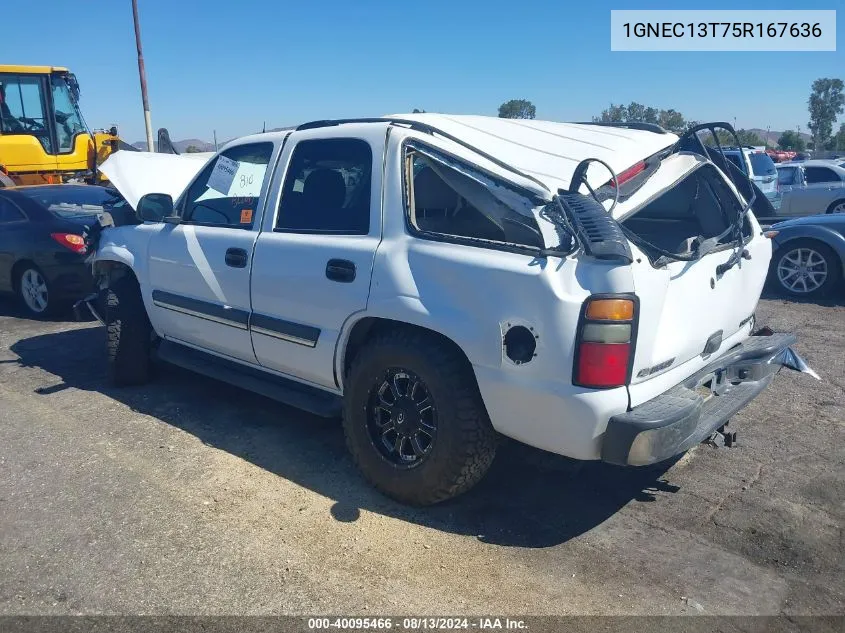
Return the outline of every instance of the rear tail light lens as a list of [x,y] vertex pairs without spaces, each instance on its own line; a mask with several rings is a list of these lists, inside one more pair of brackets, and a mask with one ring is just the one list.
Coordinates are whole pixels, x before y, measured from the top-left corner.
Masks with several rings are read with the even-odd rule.
[[638,174],[645,170],[647,165],[645,161],[642,161],[620,173],[615,180],[611,179],[609,183],[610,187],[618,187],[630,180]]
[[63,246],[77,253],[84,253],[86,249],[84,239],[81,235],[66,233],[51,233],[51,237],[57,242]]
[[573,380],[575,385],[593,388],[610,388],[626,385],[629,379],[629,370],[633,352],[633,339],[636,323],[636,304],[633,298],[602,298],[589,298],[585,303],[579,330],[579,337],[576,343],[576,357]]

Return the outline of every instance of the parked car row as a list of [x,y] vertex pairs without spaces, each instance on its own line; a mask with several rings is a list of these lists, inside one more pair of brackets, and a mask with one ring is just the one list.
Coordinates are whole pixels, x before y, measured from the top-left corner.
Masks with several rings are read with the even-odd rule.
[[776,166],[777,174],[777,195],[773,201],[777,219],[826,213],[845,213],[845,169],[834,162],[823,160],[810,160],[802,162],[781,163]]

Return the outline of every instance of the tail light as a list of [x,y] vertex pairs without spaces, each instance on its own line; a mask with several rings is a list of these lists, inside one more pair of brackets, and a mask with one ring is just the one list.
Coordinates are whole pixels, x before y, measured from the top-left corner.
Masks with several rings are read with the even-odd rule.
[[622,386],[629,382],[631,362],[633,358],[637,313],[636,299],[631,295],[624,296],[597,296],[589,298],[584,304],[576,342],[573,383],[578,386],[593,388],[608,388]]
[[81,235],[66,233],[51,233],[51,237],[57,242],[63,246],[77,253],[84,253],[86,248],[84,239]]
[[647,165],[645,161],[642,161],[620,173],[615,180],[611,179],[609,182],[610,187],[618,187],[630,180],[638,174],[645,170]]

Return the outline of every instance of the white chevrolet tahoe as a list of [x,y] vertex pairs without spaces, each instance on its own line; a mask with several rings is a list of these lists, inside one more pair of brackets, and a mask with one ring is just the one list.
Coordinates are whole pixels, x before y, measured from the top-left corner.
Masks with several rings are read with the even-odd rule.
[[464,492],[481,479],[493,460],[498,434],[571,458],[640,466],[665,460],[708,438],[766,387],[780,366],[807,369],[791,348],[792,334],[755,333],[754,312],[768,271],[771,249],[752,212],[768,202],[740,171],[691,133],[679,138],[655,126],[574,124],[430,114],[319,122],[235,140],[206,162],[118,152],[103,169],[137,212],[133,223],[94,230],[91,258],[101,297],[88,303],[107,325],[109,374],[118,385],[146,382],[155,357],[323,416],[341,416],[350,452],[366,478],[387,495],[412,504],[432,504]]

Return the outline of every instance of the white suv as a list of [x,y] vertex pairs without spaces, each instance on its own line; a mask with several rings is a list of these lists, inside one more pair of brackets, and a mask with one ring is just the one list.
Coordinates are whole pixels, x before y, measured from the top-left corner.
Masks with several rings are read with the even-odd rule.
[[[315,122],[290,130],[235,140],[205,164],[178,174],[172,157],[117,152],[102,169],[138,211],[137,224],[105,228],[94,240],[93,266],[100,285],[111,377],[120,385],[146,381],[151,355],[324,416],[342,415],[349,449],[366,478],[389,496],[414,504],[436,503],[467,490],[481,478],[494,458],[497,433],[573,458],[639,466],[665,460],[707,438],[767,385],[780,366],[803,366],[789,348],[793,335],[752,336],[755,310],[768,269],[772,246],[747,208],[753,197],[747,180],[733,182],[691,143],[658,129],[424,114],[372,119]],[[173,197],[198,170],[174,204]]]

